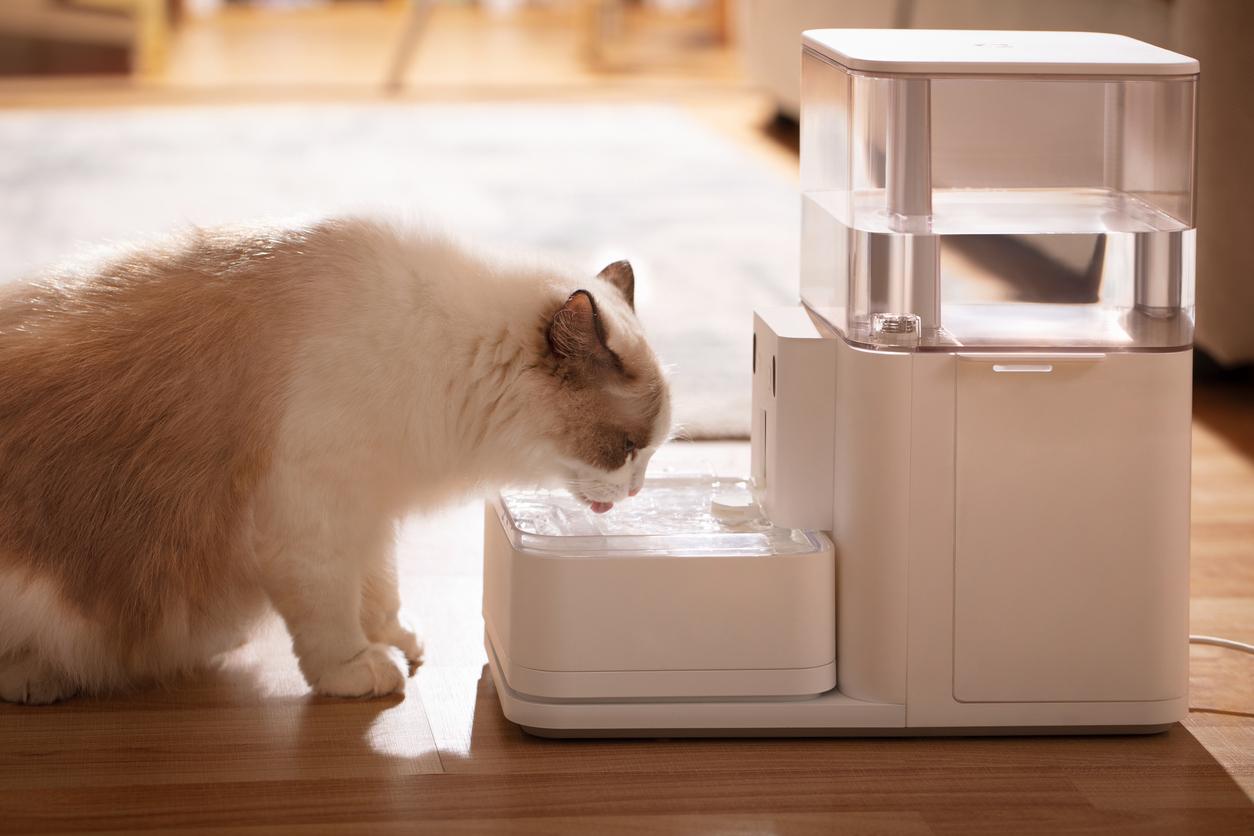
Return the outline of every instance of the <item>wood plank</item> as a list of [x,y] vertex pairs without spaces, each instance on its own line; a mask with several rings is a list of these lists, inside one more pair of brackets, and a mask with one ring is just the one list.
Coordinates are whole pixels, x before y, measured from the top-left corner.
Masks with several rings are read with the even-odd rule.
[[[833,813],[789,813],[766,815],[666,815],[565,817],[547,816],[524,819],[494,819],[486,818],[426,820],[420,823],[423,834],[458,834],[507,833],[522,836],[562,833],[595,834],[599,836],[661,836],[665,834],[719,834],[723,836],[758,836],[763,833],[781,836],[923,836],[934,832],[916,812],[837,812]],[[383,822],[356,826],[315,824],[295,826],[288,825],[232,828],[231,833],[253,836],[295,833],[304,836],[339,836],[356,833],[377,835],[412,833],[419,827],[413,822]],[[218,829],[177,830],[186,835],[221,833]],[[111,831],[120,834],[130,831]]]
[[767,815],[791,813],[936,811],[1033,810],[1073,808],[1082,813],[1090,806],[1066,778],[1032,775],[940,775],[926,781],[903,781],[899,774],[864,774],[853,768],[838,776],[798,771],[760,774],[751,763],[718,774],[649,772],[622,773],[609,782],[594,771],[548,775],[422,775],[384,779],[352,778],[211,784],[138,785],[129,787],[0,791],[0,809],[5,810],[5,826],[15,832],[146,830],[177,827],[224,828],[334,823],[421,822],[455,819],[515,819],[613,816],[704,815]]

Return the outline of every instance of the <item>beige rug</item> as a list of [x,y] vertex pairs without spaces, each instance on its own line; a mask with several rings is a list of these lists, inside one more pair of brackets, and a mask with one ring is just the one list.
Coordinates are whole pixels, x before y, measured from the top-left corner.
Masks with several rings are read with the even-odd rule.
[[426,217],[484,241],[553,253],[591,271],[622,256],[637,266],[639,311],[663,359],[673,366],[678,419],[696,439],[747,435],[752,309],[794,300],[797,271],[798,211],[795,187],[783,174],[673,108],[631,105],[472,104],[407,106],[307,106],[0,113],[0,281],[11,279],[93,241],[146,236],[189,223],[210,224],[270,215],[378,211]]

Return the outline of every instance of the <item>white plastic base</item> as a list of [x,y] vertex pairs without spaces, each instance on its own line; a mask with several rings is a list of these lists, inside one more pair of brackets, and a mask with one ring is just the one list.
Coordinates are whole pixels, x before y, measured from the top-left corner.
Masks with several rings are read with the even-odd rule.
[[[512,686],[539,699],[628,699],[663,698],[684,699],[743,695],[796,697],[824,693],[836,680],[836,663],[832,661],[806,668],[749,668],[703,669],[691,666],[679,669],[577,670],[544,670],[520,665],[502,651],[493,649],[495,662]],[[489,641],[495,645],[492,635],[494,628],[490,625],[486,629]]]
[[491,672],[506,718],[532,732],[557,736],[571,736],[576,733],[639,736],[654,732],[664,735],[705,733],[710,734],[757,730],[767,734],[807,730],[817,734],[821,729],[880,729],[905,727],[905,706],[864,702],[852,699],[835,690],[809,697],[793,697],[707,700],[559,700],[543,698],[517,691],[503,673],[501,661],[489,636],[485,641]]
[[1147,717],[1142,724],[1130,725],[1108,717],[1105,725],[927,727],[908,727],[905,706],[855,700],[836,689],[812,697],[741,700],[549,700],[517,691],[504,674],[490,639],[485,640],[491,676],[505,717],[532,735],[557,738],[660,737],[819,737],[1058,734],[1148,734],[1166,731],[1175,721]]

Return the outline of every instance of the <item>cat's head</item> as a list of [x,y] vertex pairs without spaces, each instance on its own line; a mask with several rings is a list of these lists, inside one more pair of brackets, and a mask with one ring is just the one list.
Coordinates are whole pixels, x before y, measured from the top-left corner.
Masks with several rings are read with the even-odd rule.
[[668,385],[658,360],[649,346],[634,311],[634,275],[629,262],[620,261],[610,265],[566,299],[548,320],[545,337],[552,371],[557,383],[552,405],[560,465],[569,490],[598,513],[609,510],[612,504],[640,491],[650,457],[670,437],[671,413]]

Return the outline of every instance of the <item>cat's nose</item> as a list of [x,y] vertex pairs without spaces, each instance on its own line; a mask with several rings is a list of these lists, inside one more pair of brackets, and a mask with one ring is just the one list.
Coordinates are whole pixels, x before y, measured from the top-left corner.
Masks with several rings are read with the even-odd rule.
[[640,492],[640,488],[634,488],[629,491],[629,496],[632,497],[636,496]]

